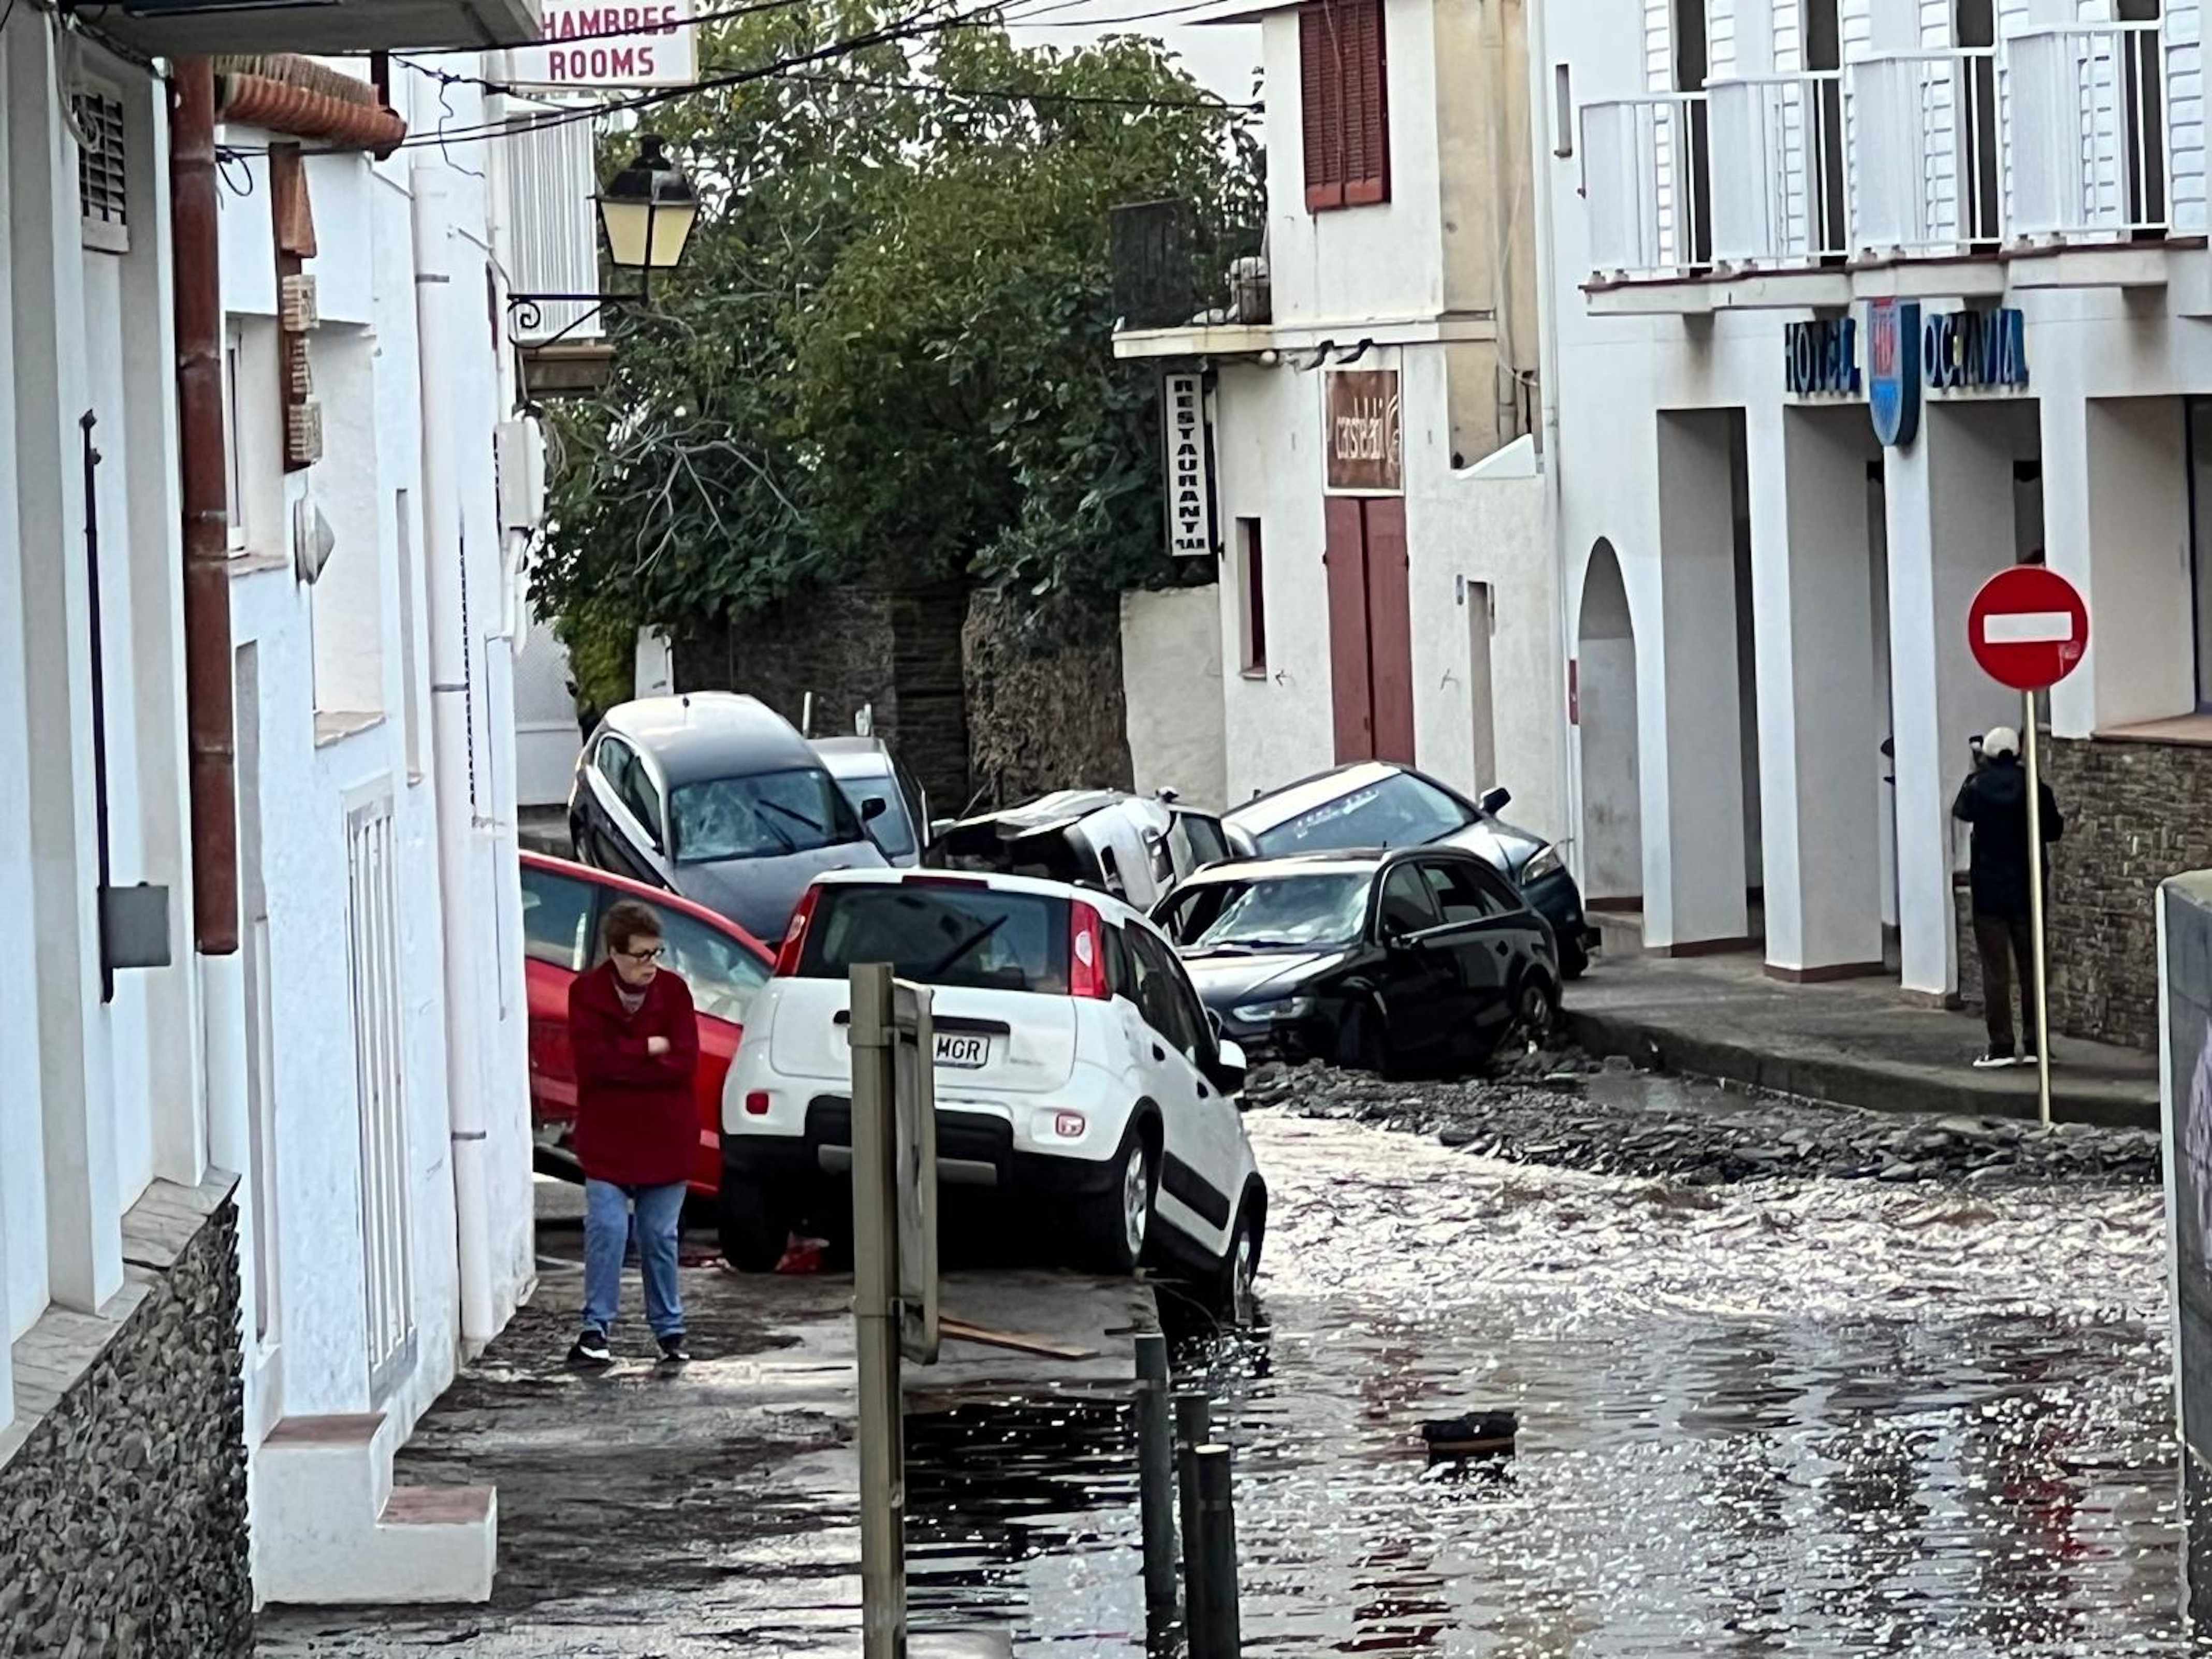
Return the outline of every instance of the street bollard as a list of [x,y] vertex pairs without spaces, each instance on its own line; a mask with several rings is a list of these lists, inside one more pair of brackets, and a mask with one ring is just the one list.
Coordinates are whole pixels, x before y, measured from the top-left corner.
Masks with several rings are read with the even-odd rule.
[[1210,1400],[1203,1391],[1184,1391],[1175,1395],[1176,1449],[1184,1589],[1184,1626],[1188,1640],[1202,1621],[1203,1580],[1200,1554],[1200,1501],[1196,1449],[1212,1441]]
[[1156,1609],[1174,1607],[1176,1583],[1174,1468],[1169,1395],[1169,1362],[1165,1337],[1156,1333],[1136,1336],[1136,1409],[1144,1570],[1148,1606]]
[[1211,1444],[1196,1449],[1193,1456],[1198,1469],[1203,1622],[1192,1624],[1191,1659],[1236,1659],[1242,1644],[1231,1450],[1227,1446]]

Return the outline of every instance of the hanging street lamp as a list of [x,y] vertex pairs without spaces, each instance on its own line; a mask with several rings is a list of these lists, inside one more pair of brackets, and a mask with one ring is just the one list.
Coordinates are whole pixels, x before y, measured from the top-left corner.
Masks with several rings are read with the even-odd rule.
[[653,273],[675,270],[683,258],[699,212],[696,195],[681,168],[666,153],[665,140],[655,134],[640,135],[638,154],[594,198],[609,262],[619,270],[637,272],[638,284],[635,292],[586,293],[511,293],[506,300],[510,329],[532,332],[541,325],[544,305],[577,304],[591,307],[568,326],[572,329],[599,308],[649,302]]

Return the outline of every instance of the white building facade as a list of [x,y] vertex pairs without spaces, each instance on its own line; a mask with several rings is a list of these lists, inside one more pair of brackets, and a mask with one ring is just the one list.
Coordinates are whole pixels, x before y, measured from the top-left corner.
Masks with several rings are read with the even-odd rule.
[[[81,1559],[43,1536],[0,1540],[0,1571],[40,1650],[204,1656],[246,1651],[253,1601],[488,1595],[497,1522],[492,1494],[394,1491],[391,1456],[466,1355],[494,1336],[533,1285],[531,1156],[515,856],[511,672],[528,491],[501,489],[501,456],[525,442],[500,315],[501,209],[475,146],[367,153],[365,134],[477,116],[482,100],[409,71],[388,92],[298,58],[224,61],[209,245],[196,250],[172,207],[194,152],[172,144],[174,86],[144,55],[240,44],[170,14],[122,49],[29,4],[0,20],[0,520],[9,527],[0,578],[0,928],[21,973],[0,1064],[0,1496],[32,1490],[73,1516]],[[214,613],[188,564],[191,404],[179,400],[180,295],[220,246],[222,396],[230,548]],[[464,0],[386,21],[350,7],[254,13],[254,44],[422,45],[533,31],[532,12]],[[205,686],[229,692],[235,788],[204,798],[190,786]],[[236,828],[236,915],[200,878],[224,866]],[[438,60],[470,75],[495,60]]]
[[2212,450],[2212,259],[2208,254],[2201,7],[2186,0],[1546,0],[1530,56],[1545,236],[1545,420],[1559,465],[1553,516],[1566,584],[1571,769],[1582,878],[1591,899],[1641,911],[1647,947],[1679,953],[1756,946],[1782,979],[1889,974],[1911,998],[1946,1001],[1962,990],[1951,805],[1977,732],[2022,721],[2021,700],[1981,675],[1967,652],[1966,607],[1989,575],[2039,557],[2081,588],[2092,616],[2087,657],[2047,700],[2050,774],[2075,824],[2057,863],[2052,915],[2054,1022],[2080,1034],[2147,1042],[2155,1026],[2152,892],[2160,877],[2196,865],[2212,774],[2198,758],[2212,726],[2212,599],[2200,458]]
[[[1557,715],[1564,666],[1534,422],[1538,344],[1520,1],[1334,0],[1257,12],[1264,52],[1267,209],[1257,251],[1226,248],[1201,277],[1225,278],[1220,288],[1126,308],[1116,355],[1163,365],[1170,427],[1187,386],[1203,394],[1206,516],[1185,551],[1218,561],[1221,712],[1228,804],[1344,761],[1377,757],[1413,763],[1470,794],[1504,783],[1516,800],[1512,816],[1548,836],[1564,830],[1564,766]],[[1132,661],[1131,685],[1204,681],[1198,664]],[[1123,246],[1145,246],[1144,208],[1123,228]]]

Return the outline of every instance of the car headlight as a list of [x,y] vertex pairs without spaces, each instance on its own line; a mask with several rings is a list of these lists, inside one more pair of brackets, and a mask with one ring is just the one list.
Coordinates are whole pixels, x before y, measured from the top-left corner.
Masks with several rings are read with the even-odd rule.
[[1547,878],[1559,873],[1564,868],[1564,860],[1559,846],[1554,844],[1545,846],[1531,857],[1522,871],[1521,882],[1524,887]]
[[1312,1014],[1317,1006],[1316,999],[1302,995],[1237,1006],[1231,1011],[1235,1018],[1248,1024],[1261,1024],[1304,1018]]

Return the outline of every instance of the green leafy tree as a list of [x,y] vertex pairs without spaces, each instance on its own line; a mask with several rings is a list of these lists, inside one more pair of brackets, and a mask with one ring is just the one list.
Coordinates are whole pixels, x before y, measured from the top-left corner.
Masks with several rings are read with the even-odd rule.
[[[536,577],[541,610],[684,624],[723,619],[858,572],[1014,582],[1038,598],[1091,599],[1174,577],[1164,551],[1154,372],[1112,360],[1108,210],[1121,202],[1180,194],[1208,222],[1257,223],[1260,200],[1254,142],[1240,116],[1210,100],[1154,41],[1120,37],[1071,52],[1021,48],[992,24],[884,41],[766,78],[690,94],[651,112],[648,125],[671,139],[705,204],[683,268],[618,321],[617,370],[600,398],[556,410],[554,508]],[[863,8],[794,6],[712,28],[702,41],[703,76],[793,60],[883,27],[883,16]]]

